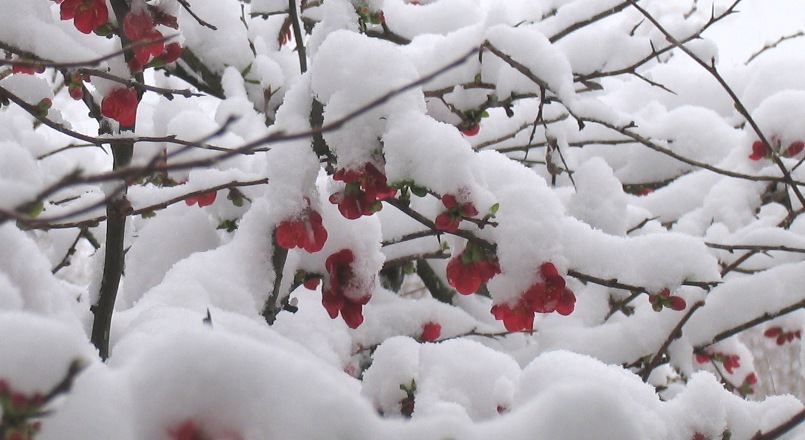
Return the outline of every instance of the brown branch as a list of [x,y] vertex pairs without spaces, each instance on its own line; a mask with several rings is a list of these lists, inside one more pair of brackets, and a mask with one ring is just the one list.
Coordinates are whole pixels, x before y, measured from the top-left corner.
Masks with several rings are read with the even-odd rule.
[[581,29],[605,18],[616,14],[620,12],[630,5],[628,2],[623,2],[609,9],[603,11],[585,20],[573,24],[554,35],[549,38],[550,43],[554,43],[575,31]]
[[805,300],[798,302],[773,313],[764,313],[763,315],[715,335],[709,343],[708,343],[695,348],[704,350],[703,349],[718,342],[726,339],[753,327],[800,309],[805,308]]
[[217,27],[201,19],[198,15],[193,12],[187,0],[177,0],[178,2],[201,26],[206,27],[212,30],[217,30]]
[[[716,69],[714,61],[706,62],[696,55],[686,46],[678,40],[647,11],[638,5],[636,0],[626,0],[636,9],[660,31],[670,43],[681,50],[704,69],[719,83],[722,88],[729,96],[738,112],[743,116],[766,147],[768,151],[774,151],[771,144],[756,122],[737,95]],[[782,181],[786,183],[793,191],[801,205],[805,206],[805,197],[797,186],[801,184],[794,181],[791,175],[779,157],[775,154],[772,159],[783,175]],[[727,11],[732,11],[741,0],[736,0],[733,4]]]
[[673,341],[680,338],[682,335],[682,329],[683,327],[697,310],[704,305],[704,301],[699,301],[691,306],[689,310],[685,314],[670,333],[659,349],[651,358],[647,364],[643,367],[639,373],[644,382],[646,382],[650,374],[660,363],[662,358],[667,355],[668,348]]
[[[433,230],[438,230],[434,222],[408,206],[407,204],[396,199],[390,198],[382,201],[393,206],[416,221]],[[494,251],[497,248],[495,244],[479,237],[472,233],[461,229],[459,229],[452,233],[444,231],[442,232],[464,238],[479,245],[488,250]]]
[[789,35],[785,36],[781,36],[778,40],[771,44],[767,44],[762,48],[756,52],[751,55],[744,63],[746,65],[750,64],[753,60],[765,52],[776,47],[783,42],[792,39],[800,37],[805,36],[805,32],[801,31],[797,31],[799,32]]
[[300,68],[301,73],[305,73],[307,70],[307,62],[306,49],[304,43],[301,26],[299,18],[299,14],[297,9],[296,0],[289,0],[289,15],[293,31]]
[[779,438],[793,429],[805,421],[805,409],[802,409],[787,421],[780,425],[765,433],[758,432],[753,436],[751,440],[773,440]]
[[[165,201],[132,210],[128,215],[132,216],[145,214],[166,208],[171,205],[205,193],[226,189],[267,184],[269,179],[265,178],[256,180],[240,182],[241,181],[235,181],[184,194]],[[42,229],[46,230],[55,229],[83,228],[92,227],[107,219],[106,215],[71,223],[53,223],[54,219],[35,219],[27,221],[19,219],[19,223],[27,229]],[[94,206],[93,209],[97,208],[99,206]]]

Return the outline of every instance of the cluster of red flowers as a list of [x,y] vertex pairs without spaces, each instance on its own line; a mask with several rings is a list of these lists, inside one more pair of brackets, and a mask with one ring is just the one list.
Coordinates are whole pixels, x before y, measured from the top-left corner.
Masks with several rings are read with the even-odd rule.
[[276,239],[278,244],[285,249],[302,248],[306,251],[312,253],[320,251],[323,247],[327,239],[328,234],[322,223],[322,217],[318,212],[308,208],[301,217],[280,222],[276,229]]
[[555,311],[563,315],[568,315],[574,311],[576,299],[574,293],[566,287],[566,283],[553,263],[545,262],[539,268],[541,280],[535,283],[524,292],[515,304],[497,304],[492,307],[492,313],[497,320],[502,320],[507,330],[512,331],[520,331],[533,330],[534,313],[550,313]]
[[478,290],[482,284],[488,281],[501,271],[495,256],[486,252],[476,243],[469,242],[462,253],[458,256],[451,259],[447,266],[446,273],[448,283],[460,293],[466,295],[472,294]]
[[456,232],[463,217],[473,217],[479,214],[477,210],[472,202],[459,203],[455,195],[447,194],[441,197],[441,201],[447,210],[438,215],[435,220],[435,225],[437,229],[449,232]]
[[695,358],[697,362],[702,363],[714,362],[721,363],[728,374],[732,374],[734,370],[740,367],[740,355],[728,354],[718,352],[695,352]]
[[158,24],[163,24],[175,27],[175,18],[163,13],[157,14],[158,22],[146,8],[141,10],[129,12],[123,20],[123,31],[126,37],[133,43],[141,43],[134,50],[134,56],[129,62],[129,67],[132,72],[138,72],[153,59],[157,63],[161,65],[172,63],[181,55],[182,47],[177,43],[163,44],[163,34],[154,27]]
[[682,297],[675,295],[671,295],[670,289],[666,288],[659,293],[649,295],[649,301],[655,311],[659,312],[664,308],[671,308],[672,310],[681,311],[687,307],[686,301]]
[[344,189],[333,194],[329,198],[330,203],[337,204],[340,212],[346,219],[356,219],[365,215],[371,215],[382,208],[380,201],[396,196],[397,190],[388,186],[386,176],[373,164],[368,162],[357,170],[337,169],[332,178],[337,181],[342,181],[346,184]]
[[108,11],[105,0],[54,0],[60,4],[60,18],[63,20],[74,20],[74,26],[81,32],[85,34],[89,34],[99,27],[107,23],[108,19]]
[[209,434],[192,419],[187,419],[180,424],[177,428],[168,430],[168,434],[172,440],[242,440],[242,436],[236,433],[228,432],[214,437]]
[[217,191],[209,191],[211,192],[204,193],[194,196],[188,197],[185,201],[188,206],[191,206],[197,203],[199,207],[203,207],[211,205],[216,199],[217,195]]
[[2,429],[0,429],[0,433],[4,434],[3,440],[33,440],[40,429],[40,422],[33,419],[41,415],[44,396],[38,393],[29,396],[23,393],[12,390],[12,389],[6,380],[0,378],[0,413],[3,417]]
[[339,313],[350,328],[356,328],[363,322],[362,307],[371,299],[371,292],[364,292],[356,291],[355,275],[352,266],[354,255],[350,249],[344,249],[326,258],[325,267],[329,275],[325,282],[322,292],[322,303],[331,318],[335,319]]
[[783,345],[787,342],[791,342],[795,339],[801,339],[801,330],[790,331],[786,331],[781,327],[776,326],[768,328],[764,333],[764,336],[771,339],[776,339],[776,343],[779,347]]
[[[757,140],[752,145],[752,152],[749,156],[750,159],[757,161],[770,158],[773,156],[773,152],[768,148],[764,142]],[[780,154],[784,157],[793,157],[805,149],[805,142],[799,141],[794,141]],[[777,150],[779,151],[781,147],[781,141],[773,136],[771,140]]]

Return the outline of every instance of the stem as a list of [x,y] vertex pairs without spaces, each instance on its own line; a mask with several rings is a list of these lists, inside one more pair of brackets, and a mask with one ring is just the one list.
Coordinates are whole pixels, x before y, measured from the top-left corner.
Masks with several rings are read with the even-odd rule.
[[278,245],[276,239],[276,231],[272,235],[273,252],[272,259],[272,264],[275,275],[274,285],[271,293],[265,303],[262,314],[268,324],[272,325],[275,320],[277,315],[282,308],[278,303],[283,276],[283,272],[287,258],[288,250]]
[[289,0],[289,14],[296,44],[296,48],[299,60],[300,68],[301,73],[305,73],[307,70],[306,52],[303,39],[300,22],[295,0]]
[[[125,227],[127,218],[131,210],[131,206],[126,197],[127,188],[124,184],[120,191],[116,193],[106,206],[107,220],[104,266],[99,295],[98,303],[91,308],[94,316],[91,341],[98,350],[101,359],[106,360],[109,356],[109,342],[112,317],[114,310],[114,306],[125,264]],[[134,143],[130,141],[114,141],[110,143],[113,156],[113,171],[130,166],[133,153]],[[122,23],[124,16],[129,12],[129,6],[125,0],[112,0],[111,5],[118,22]],[[120,43],[123,48],[131,43],[123,32],[119,32]],[[100,131],[105,132],[111,132],[106,121],[101,120]],[[123,54],[127,64],[133,55],[130,50]],[[142,75],[137,75],[137,80],[142,81]],[[134,126],[126,127],[133,132]],[[138,98],[138,105],[141,98],[141,94]]]
[[452,289],[445,285],[430,265],[425,259],[417,260],[416,266],[417,274],[431,294],[434,299],[448,304],[452,304],[452,300],[455,293]]
[[[125,251],[124,247],[125,225],[131,206],[125,196],[125,189],[119,196],[109,202],[107,206],[107,222],[104,267],[98,303],[92,309],[94,316],[91,341],[99,351],[100,357],[105,361],[109,356],[109,341],[111,322],[120,281],[124,268]],[[127,166],[131,160],[133,152],[133,143],[113,144],[114,169]]]

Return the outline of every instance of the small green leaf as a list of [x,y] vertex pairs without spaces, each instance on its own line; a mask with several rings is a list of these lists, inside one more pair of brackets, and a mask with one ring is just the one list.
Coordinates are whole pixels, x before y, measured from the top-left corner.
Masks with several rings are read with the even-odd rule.
[[31,218],[35,218],[39,216],[44,210],[44,203],[41,201],[39,201],[29,207],[27,213]]
[[144,219],[152,218],[156,216],[157,215],[155,211],[146,211],[142,213],[141,212],[141,217]]
[[218,225],[217,229],[220,230],[225,230],[230,233],[233,232],[238,229],[238,219],[230,219],[232,220],[226,219],[228,220],[224,220]]
[[410,187],[412,193],[418,197],[422,197],[426,196],[428,192],[426,188],[412,184]]
[[241,72],[242,77],[244,77],[245,78],[250,72],[252,68],[252,63],[249,63]]
[[491,218],[495,217],[500,207],[499,203],[495,203],[489,208],[488,213],[488,217]]

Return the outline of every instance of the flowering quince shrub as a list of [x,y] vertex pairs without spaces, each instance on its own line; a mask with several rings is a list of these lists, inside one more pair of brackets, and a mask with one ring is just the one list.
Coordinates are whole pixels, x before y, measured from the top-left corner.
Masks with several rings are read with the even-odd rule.
[[[805,437],[805,380],[799,365],[805,302],[805,167],[801,166],[805,135],[805,81],[801,77],[804,39],[778,34],[782,21],[801,24],[794,11],[740,0],[543,1],[453,0],[60,0],[0,0],[0,335],[0,439],[224,440],[349,438],[760,439]],[[761,31],[755,47],[729,37],[737,27]]]

